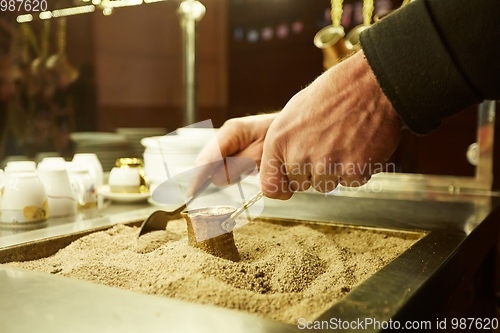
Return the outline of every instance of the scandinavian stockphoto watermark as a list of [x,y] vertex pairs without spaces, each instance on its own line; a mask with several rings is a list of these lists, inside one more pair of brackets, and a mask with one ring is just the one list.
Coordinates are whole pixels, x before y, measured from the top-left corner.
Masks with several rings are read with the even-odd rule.
[[346,163],[334,162],[330,159],[325,158],[317,163],[283,163],[277,160],[271,160],[267,161],[268,165],[267,172],[263,181],[267,183],[266,190],[269,193],[276,193],[290,191],[304,191],[311,187],[322,192],[329,192],[335,189],[339,185],[350,189],[351,193],[361,191],[379,193],[382,189],[382,184],[378,181],[373,181],[369,182],[371,175],[382,172],[389,173],[396,173],[396,165],[393,163],[372,163],[371,158],[365,163]]

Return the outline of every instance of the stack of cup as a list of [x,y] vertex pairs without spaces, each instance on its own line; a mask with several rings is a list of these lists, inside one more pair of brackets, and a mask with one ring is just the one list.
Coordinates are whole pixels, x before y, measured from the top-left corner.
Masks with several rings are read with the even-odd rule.
[[103,184],[103,170],[96,154],[76,154],[72,162],[67,162],[61,157],[48,157],[43,159],[37,167],[34,161],[16,161],[8,162],[4,172],[0,170],[0,188],[4,191],[0,201],[1,209],[0,223],[21,223],[42,221],[46,220],[49,216],[54,217],[76,215],[78,206],[85,207],[94,207],[98,205],[97,188]]

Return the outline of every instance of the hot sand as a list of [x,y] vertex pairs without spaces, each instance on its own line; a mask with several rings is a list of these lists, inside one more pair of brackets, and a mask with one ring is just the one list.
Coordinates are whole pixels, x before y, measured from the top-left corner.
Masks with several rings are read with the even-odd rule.
[[345,228],[330,234],[324,234],[303,225],[287,226],[262,222],[254,222],[234,231],[234,238],[241,257],[241,262],[234,262],[216,257],[187,245],[186,223],[183,219],[170,222],[166,231],[158,231],[143,236],[137,241],[138,228],[118,225],[108,230],[82,237],[50,257],[27,262],[12,262],[7,265],[80,279],[128,290],[174,298],[192,302],[236,309],[283,322],[297,324],[298,317],[313,320],[361,283],[418,241],[413,237],[406,239],[368,230]]

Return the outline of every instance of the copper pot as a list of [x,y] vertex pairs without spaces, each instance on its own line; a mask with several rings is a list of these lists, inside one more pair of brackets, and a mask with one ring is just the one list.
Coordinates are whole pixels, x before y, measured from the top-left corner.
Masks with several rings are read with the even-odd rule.
[[233,234],[234,223],[228,226],[224,223],[237,208],[227,206],[214,206],[181,212],[181,214],[187,223],[188,239],[188,245],[199,248],[208,253],[218,257],[236,262],[240,260],[240,257],[234,241]]

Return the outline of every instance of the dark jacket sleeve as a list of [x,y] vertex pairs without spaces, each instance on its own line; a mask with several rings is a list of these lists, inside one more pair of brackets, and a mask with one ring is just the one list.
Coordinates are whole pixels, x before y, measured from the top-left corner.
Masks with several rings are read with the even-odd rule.
[[360,39],[363,51],[382,89],[407,126],[416,133],[424,134],[438,127],[442,119],[457,113],[472,105],[479,103],[485,99],[500,99],[500,0],[416,0],[378,22],[361,34]]

